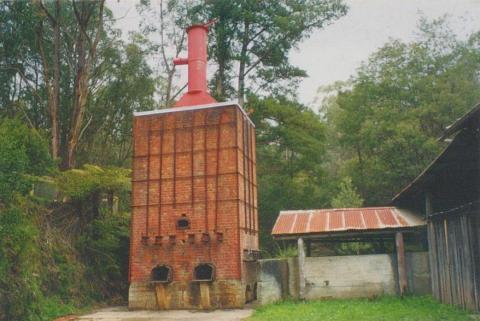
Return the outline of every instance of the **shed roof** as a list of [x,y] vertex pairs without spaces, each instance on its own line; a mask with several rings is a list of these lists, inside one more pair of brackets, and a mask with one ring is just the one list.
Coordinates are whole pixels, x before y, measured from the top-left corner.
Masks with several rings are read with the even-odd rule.
[[281,211],[272,230],[272,235],[277,238],[288,237],[306,234],[314,235],[338,233],[342,233],[350,231],[383,231],[397,229],[402,229],[421,226],[425,225],[425,221],[413,214],[405,210],[394,207],[370,207],[368,208],[348,208]]
[[447,127],[443,134],[439,139],[442,140],[446,139],[454,134],[460,130],[467,127],[480,128],[480,104],[478,104],[468,112],[458,119],[453,123]]

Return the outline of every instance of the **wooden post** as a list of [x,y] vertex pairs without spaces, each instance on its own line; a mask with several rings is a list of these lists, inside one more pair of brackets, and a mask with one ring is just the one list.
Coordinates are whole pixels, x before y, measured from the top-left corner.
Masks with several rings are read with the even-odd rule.
[[210,295],[210,284],[205,282],[200,282],[200,304],[201,308],[205,309],[209,309],[211,308]]
[[298,260],[299,282],[299,298],[304,300],[305,296],[305,283],[306,285],[305,278],[305,255],[304,242],[302,237],[301,236],[298,240]]
[[429,216],[433,213],[431,192],[426,190],[425,195],[425,210],[427,226],[427,232],[428,254],[429,261],[431,280],[431,289],[433,296],[440,301],[440,297],[438,287],[439,282],[437,268],[438,264],[435,253],[437,252],[435,237],[435,231],[433,222],[430,220]]
[[312,241],[310,240],[306,240],[306,257],[311,257],[311,249]]
[[425,194],[425,213],[427,218],[433,212],[432,208],[431,193],[427,191]]
[[407,279],[406,266],[405,257],[404,244],[403,233],[398,231],[395,235],[395,239],[397,258],[397,262],[399,282],[399,287],[400,295],[402,296],[406,293],[407,289]]
[[156,283],[155,286],[156,297],[157,303],[159,310],[165,310],[170,309],[170,303],[171,299],[166,288],[164,288],[168,285],[161,283]]

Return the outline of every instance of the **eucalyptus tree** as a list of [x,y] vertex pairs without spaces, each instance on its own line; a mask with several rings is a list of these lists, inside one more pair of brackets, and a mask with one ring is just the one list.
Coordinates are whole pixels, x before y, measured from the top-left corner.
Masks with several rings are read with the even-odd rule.
[[173,59],[178,56],[186,47],[186,35],[185,28],[187,28],[190,21],[187,14],[188,10],[187,8],[192,5],[193,0],[160,0],[153,3],[148,0],[142,0],[136,7],[138,12],[142,18],[140,22],[139,27],[144,42],[142,47],[149,49],[149,56],[153,70],[160,80],[158,84],[158,92],[160,107],[171,107],[176,98],[185,87],[179,86],[176,82],[178,75],[176,67],[173,63]]
[[372,55],[359,69],[357,73],[343,89],[339,89],[336,99],[330,101],[327,111],[327,122],[333,133],[330,142],[330,148],[337,157],[331,161],[342,165],[339,173],[350,177],[367,204],[383,204],[408,183],[431,161],[443,146],[438,140],[445,128],[480,101],[480,33],[472,33],[467,40],[460,40],[450,29],[443,18],[432,22],[421,21],[417,40],[407,43],[396,40],[390,41]]
[[[113,28],[115,21],[110,11],[105,6],[104,1],[57,1],[45,2],[38,0],[31,2],[1,2],[0,7],[0,15],[2,32],[0,64],[2,83],[0,90],[2,114],[22,117],[33,127],[44,129],[49,132],[52,157],[57,159],[63,170],[77,166],[78,151],[85,151],[84,144],[88,144],[91,139],[87,136],[94,132],[98,132],[98,128],[90,128],[95,124],[101,123],[112,115],[102,112],[95,111],[97,102],[104,99],[97,94],[105,93],[105,87],[114,88],[118,82],[119,72],[132,56],[126,53],[133,50],[120,39],[120,31]],[[124,96],[137,97],[135,102],[130,101],[133,109],[138,100],[149,101],[145,108],[151,106],[150,99],[154,93],[152,86],[155,80],[142,62],[129,66],[141,68],[121,77],[127,77],[130,83],[136,82],[131,76],[148,77],[148,83],[141,92],[148,96],[130,95],[130,90],[139,90],[134,86],[127,86],[112,96],[110,103],[119,102]],[[146,50],[139,50],[134,56],[142,61],[146,54]],[[114,108],[105,108],[113,115],[119,111]],[[118,107],[124,113],[131,114],[132,110]],[[129,135],[125,129],[122,135]],[[140,45],[136,42],[132,48]],[[81,157],[82,160],[93,158]]]
[[293,100],[280,96],[272,96],[264,98],[249,95],[249,105],[252,119],[256,125],[257,153],[257,164],[259,204],[260,235],[262,247],[272,251],[273,245],[270,233],[276,218],[280,210],[291,209],[322,208],[329,205],[329,200],[332,188],[323,167],[326,144],[326,128],[320,117],[307,107]]
[[289,60],[289,52],[316,29],[321,28],[346,14],[348,7],[340,0],[299,0],[285,1],[267,0],[263,1],[249,0],[234,1],[220,0],[213,0],[199,3],[189,8],[189,15],[192,22],[215,20],[212,29],[212,35],[209,48],[211,53],[212,59],[217,66],[212,85],[214,95],[220,99],[231,98],[234,94],[242,105],[247,91],[255,93],[283,93],[287,92],[294,93],[295,85],[299,79],[306,76],[306,71],[292,65]]

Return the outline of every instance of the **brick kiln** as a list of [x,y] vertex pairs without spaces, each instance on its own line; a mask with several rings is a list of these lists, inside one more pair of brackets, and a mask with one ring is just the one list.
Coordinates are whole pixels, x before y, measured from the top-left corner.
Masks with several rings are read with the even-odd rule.
[[207,52],[207,25],[196,25],[187,29],[188,35],[188,59],[175,59],[175,64],[188,64],[188,91],[173,108],[135,113],[133,135],[134,143],[132,185],[132,220],[131,227],[129,307],[133,309],[183,309],[236,308],[255,298],[256,286],[256,260],[258,253],[258,234],[255,135],[254,125],[242,108],[234,102],[218,103],[207,93],[206,76]]

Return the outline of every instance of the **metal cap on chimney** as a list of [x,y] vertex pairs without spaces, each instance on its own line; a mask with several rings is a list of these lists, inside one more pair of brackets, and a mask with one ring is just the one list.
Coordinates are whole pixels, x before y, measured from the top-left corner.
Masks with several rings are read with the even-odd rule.
[[187,28],[188,42],[188,58],[175,58],[173,62],[176,65],[181,65],[188,64],[188,90],[175,105],[174,107],[180,107],[209,104],[218,102],[214,98],[210,96],[207,90],[207,54],[208,26],[214,22],[213,21],[206,24],[198,25],[193,25]]

